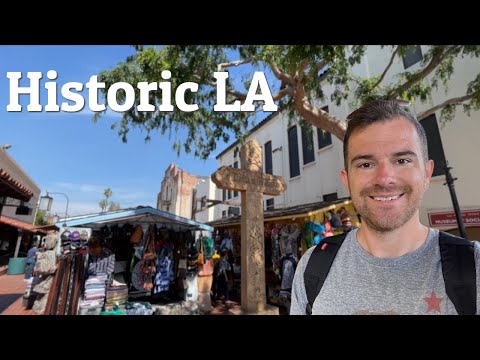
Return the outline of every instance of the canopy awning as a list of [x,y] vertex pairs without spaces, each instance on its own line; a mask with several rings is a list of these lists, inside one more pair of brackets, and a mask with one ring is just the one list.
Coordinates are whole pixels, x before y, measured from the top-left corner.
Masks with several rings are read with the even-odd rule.
[[[308,218],[320,213],[350,204],[352,200],[349,198],[343,198],[332,201],[327,201],[305,204],[282,208],[264,211],[264,222],[270,222],[282,220],[290,220],[294,221],[299,218]],[[241,215],[231,217],[223,218],[209,222],[207,224],[214,227],[226,227],[240,225],[241,223]]]
[[8,226],[22,230],[32,232],[38,232],[38,231],[42,232],[44,231],[35,228],[32,224],[28,223],[18,220],[4,216],[0,216],[0,224],[8,225]]
[[149,207],[139,207],[135,208],[121,210],[103,213],[86,215],[68,218],[55,224],[59,228],[65,225],[71,227],[78,227],[101,228],[107,224],[114,225],[114,224],[121,225],[129,223],[144,224],[154,224],[175,230],[198,230],[213,231],[213,227],[193,220],[188,219],[160,210]]

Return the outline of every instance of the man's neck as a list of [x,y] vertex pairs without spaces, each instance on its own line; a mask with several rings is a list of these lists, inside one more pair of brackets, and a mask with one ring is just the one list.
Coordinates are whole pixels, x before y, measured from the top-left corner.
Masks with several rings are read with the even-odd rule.
[[400,228],[389,232],[379,232],[370,228],[364,223],[357,232],[357,240],[363,249],[372,255],[381,258],[392,258],[401,256],[412,252],[419,248],[425,241],[429,231],[428,227],[424,226],[419,222],[418,218],[414,219],[412,219]]

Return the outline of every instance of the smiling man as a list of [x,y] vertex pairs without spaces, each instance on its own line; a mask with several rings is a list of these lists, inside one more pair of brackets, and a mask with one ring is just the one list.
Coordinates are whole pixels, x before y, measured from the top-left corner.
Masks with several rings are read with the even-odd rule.
[[[340,176],[363,220],[362,226],[320,248],[314,247],[308,250],[299,262],[293,284],[291,314],[459,314],[476,313],[479,306],[477,293],[480,288],[480,247],[478,242],[472,243],[426,227],[419,221],[419,209],[424,194],[428,189],[434,166],[433,161],[428,159],[427,139],[423,128],[413,115],[402,108],[397,102],[381,100],[367,104],[348,115],[348,126],[344,140],[344,155],[345,169],[341,171]],[[327,262],[328,258],[332,263],[329,270],[311,265],[314,260]],[[312,277],[315,289],[312,296]],[[456,264],[463,264],[459,271]]]

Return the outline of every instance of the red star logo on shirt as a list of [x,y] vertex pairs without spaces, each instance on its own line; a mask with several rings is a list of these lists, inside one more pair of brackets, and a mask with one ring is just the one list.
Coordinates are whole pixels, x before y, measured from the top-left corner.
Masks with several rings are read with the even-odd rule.
[[423,300],[427,303],[428,307],[427,309],[427,313],[431,311],[435,310],[439,313],[441,313],[440,306],[440,304],[443,299],[444,298],[437,298],[435,292],[432,290],[431,296],[423,298]]

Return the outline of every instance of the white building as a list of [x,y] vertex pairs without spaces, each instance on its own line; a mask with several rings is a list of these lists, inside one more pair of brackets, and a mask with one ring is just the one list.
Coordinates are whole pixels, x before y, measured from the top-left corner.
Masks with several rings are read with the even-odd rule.
[[[287,189],[285,193],[276,197],[264,196],[266,208],[282,208],[349,196],[339,178],[339,172],[343,167],[343,143],[329,134],[312,127],[312,132],[304,132],[298,124],[290,124],[287,115],[280,111],[269,116],[252,129],[246,140],[255,139],[263,148],[263,166],[265,172],[283,176],[287,184]],[[455,183],[456,192],[461,209],[467,215],[466,224],[469,237],[480,239],[480,192],[478,188],[480,177],[480,170],[476,167],[480,144],[477,138],[480,133],[479,112],[472,112],[470,117],[466,116],[462,110],[458,109],[454,120],[443,127],[438,125],[446,159],[453,168],[452,174],[459,179]],[[421,220],[424,224],[447,230],[457,227],[448,223],[453,215],[452,202],[448,187],[443,185],[445,181],[439,144],[439,137],[435,135],[440,112],[422,120],[429,139],[429,154],[437,163],[430,188],[425,197],[420,214]],[[468,83],[476,76],[480,69],[480,59],[456,59],[454,65],[455,71],[449,83],[448,96],[441,88],[433,94],[429,102],[422,105],[418,100],[413,106],[413,110],[418,114],[450,98],[465,95]],[[355,74],[363,77],[381,74],[390,60],[391,51],[383,49],[379,46],[369,46],[363,61],[352,69]],[[428,47],[420,46],[403,59],[396,59],[382,81],[387,84],[399,73],[407,70],[414,70],[420,67],[420,60]],[[219,166],[240,166],[239,151],[240,144],[235,142],[217,156]],[[328,111],[338,117],[343,119],[356,108],[352,101],[344,101],[340,107],[328,102],[315,105],[328,107]],[[218,200],[241,200],[238,192],[217,190],[215,195]],[[226,205],[216,205],[214,219],[227,216],[230,207]],[[330,99],[332,88],[325,83],[324,91],[326,99]],[[309,138],[314,147],[308,146]],[[429,222],[429,213],[432,217],[432,223]],[[424,81],[430,81],[430,76]],[[450,213],[438,214],[445,211]]]

